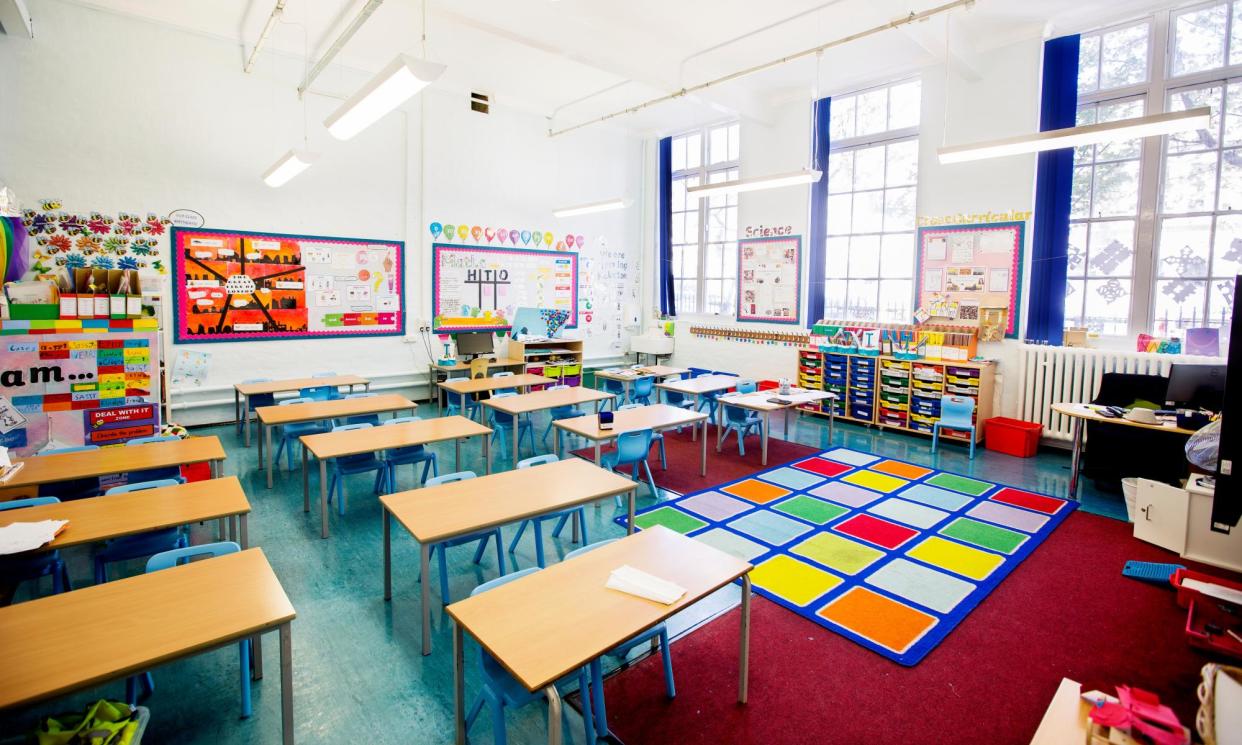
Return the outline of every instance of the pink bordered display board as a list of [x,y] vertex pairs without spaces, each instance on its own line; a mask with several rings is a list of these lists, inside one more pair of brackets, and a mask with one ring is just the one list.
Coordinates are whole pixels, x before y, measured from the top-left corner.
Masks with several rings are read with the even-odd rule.
[[471,331],[497,331],[509,329],[518,308],[535,308],[568,312],[567,329],[578,325],[578,253],[568,251],[515,249],[436,243],[433,247],[433,310],[433,331],[440,333]]
[[980,327],[980,340],[995,341],[1001,338],[1016,338],[1020,324],[1022,275],[1025,222],[1005,222],[961,225],[923,227],[918,230],[919,268],[916,278],[916,318],[921,321],[931,318],[951,320]]
[[737,321],[762,322],[798,324],[800,320],[801,236],[782,236],[784,237],[742,239],[738,241],[738,274]]
[[403,242],[393,241],[221,230],[172,228],[171,235],[173,263],[173,291],[176,343],[194,343],[392,335],[405,334]]

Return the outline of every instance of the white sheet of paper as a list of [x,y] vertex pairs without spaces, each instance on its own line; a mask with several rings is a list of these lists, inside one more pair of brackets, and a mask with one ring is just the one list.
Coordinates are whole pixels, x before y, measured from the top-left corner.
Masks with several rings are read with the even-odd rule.
[[1183,587],[1195,590],[1204,595],[1229,602],[1238,605],[1242,605],[1242,592],[1222,585],[1191,579],[1185,579],[1182,583]]
[[19,553],[36,549],[51,541],[57,533],[69,521],[63,520],[45,520],[37,522],[17,522],[0,528],[0,555],[7,555]]
[[611,571],[606,587],[667,605],[675,602],[685,594],[686,590],[680,586],[627,565]]

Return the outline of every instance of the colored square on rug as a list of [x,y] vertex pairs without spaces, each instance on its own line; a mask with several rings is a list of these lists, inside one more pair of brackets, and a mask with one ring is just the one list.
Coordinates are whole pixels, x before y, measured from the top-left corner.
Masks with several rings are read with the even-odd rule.
[[748,478],[723,487],[719,490],[758,504],[764,504],[786,496],[793,492],[788,489],[783,488],[752,478]]
[[916,665],[1050,535],[1077,506],[1072,502],[845,448],[837,448],[647,507],[636,514],[636,528],[662,524],[755,565],[751,575],[755,593],[901,665]]
[[811,458],[792,464],[796,468],[812,472],[830,478],[851,470],[850,466],[821,458]]
[[755,566],[751,573],[751,579],[753,584],[795,605],[804,606],[842,583],[842,579],[823,570],[784,554],[777,554]]

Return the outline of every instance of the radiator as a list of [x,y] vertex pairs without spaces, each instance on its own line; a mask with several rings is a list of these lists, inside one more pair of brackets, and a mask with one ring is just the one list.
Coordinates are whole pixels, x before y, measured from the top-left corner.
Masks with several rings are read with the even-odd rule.
[[1019,418],[1044,424],[1044,439],[1070,442],[1072,419],[1051,411],[1052,404],[1061,402],[1088,403],[1095,397],[1103,372],[1117,372],[1158,375],[1168,375],[1172,364],[1224,364],[1224,360],[1217,357],[1161,354],[1022,344],[1021,348],[1017,389],[1020,395]]

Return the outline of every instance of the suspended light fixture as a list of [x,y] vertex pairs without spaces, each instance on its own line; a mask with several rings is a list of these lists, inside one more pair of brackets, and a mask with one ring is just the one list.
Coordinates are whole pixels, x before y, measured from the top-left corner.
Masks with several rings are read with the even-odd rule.
[[276,188],[280,187],[311,166],[318,156],[304,150],[290,150],[278,159],[262,176],[263,180],[269,187]]
[[1149,115],[1130,119],[1071,127],[964,145],[942,147],[938,150],[939,162],[945,164],[965,162],[1076,147],[1084,145],[1162,135],[1209,128],[1211,107],[1199,107],[1190,110]]
[[628,199],[619,198],[604,201],[559,208],[553,211],[553,215],[558,218],[563,218],[595,213],[619,210],[629,207],[631,203]]
[[356,93],[323,122],[329,132],[339,140],[348,140],[399,106],[441,76],[446,69],[444,65],[417,59],[401,53]]
[[721,182],[704,184],[687,188],[687,195],[701,199],[711,196],[763,190],[814,183],[820,179],[822,171],[805,168],[794,172],[768,176],[744,178]]

